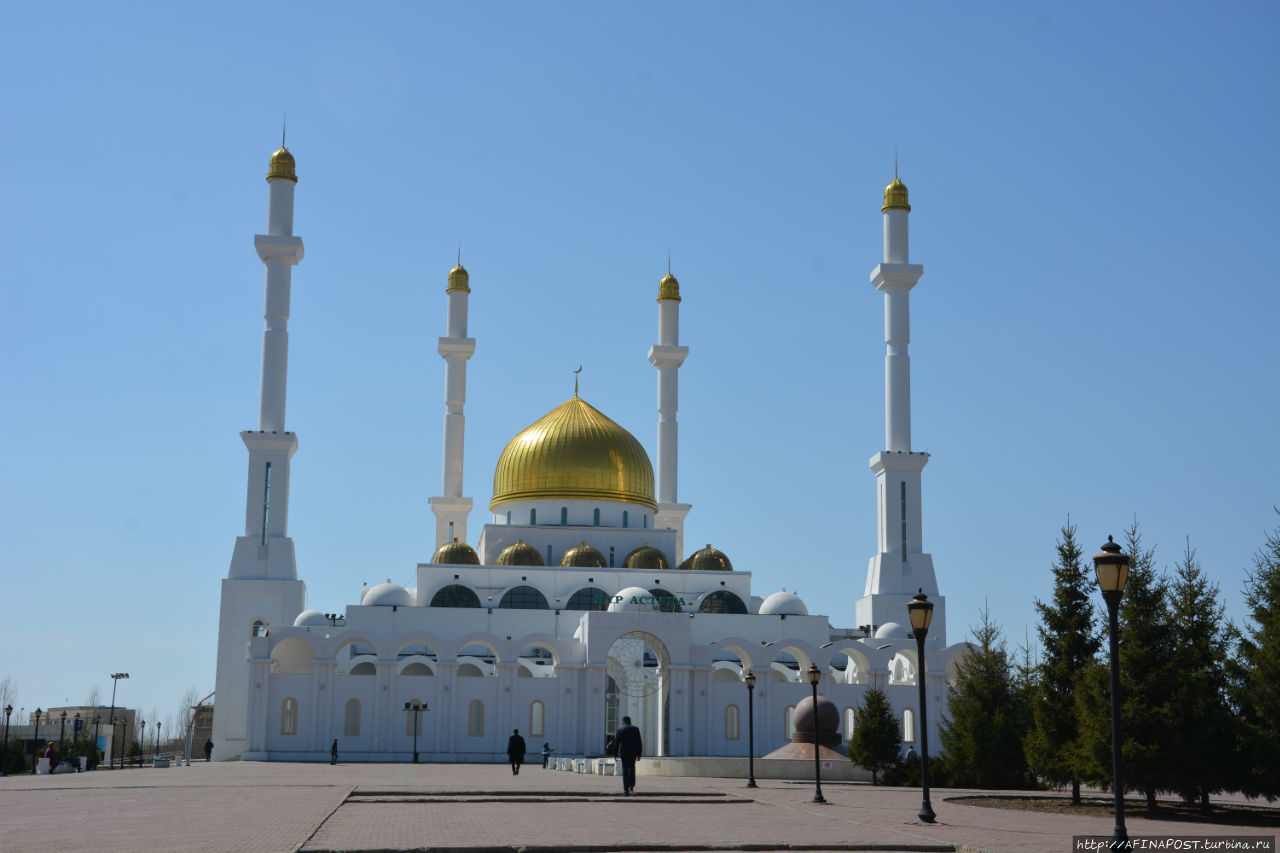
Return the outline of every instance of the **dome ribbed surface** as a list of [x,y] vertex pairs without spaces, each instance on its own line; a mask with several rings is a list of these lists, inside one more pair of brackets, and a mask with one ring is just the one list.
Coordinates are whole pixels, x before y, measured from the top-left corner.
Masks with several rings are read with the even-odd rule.
[[431,559],[431,563],[437,565],[480,565],[479,556],[471,546],[460,541],[455,537],[453,541],[440,546]]
[[647,569],[665,571],[670,570],[670,565],[665,555],[658,549],[651,546],[646,544],[628,553],[623,562],[623,568],[630,569]]
[[519,540],[517,542],[504,548],[500,553],[496,563],[501,566],[535,566],[540,567],[545,565],[543,558],[536,547]]
[[510,502],[543,499],[611,500],[639,504],[656,511],[653,467],[643,447],[631,434],[576,395],[512,438],[503,451],[496,466],[491,510]]
[[561,567],[605,568],[607,564],[604,555],[597,549],[583,542],[579,546],[575,546],[564,553],[560,563]]
[[292,154],[286,148],[281,147],[272,154],[269,163],[269,170],[267,176],[268,181],[275,179],[283,179],[297,182],[296,169],[296,163]]
[[733,567],[727,555],[708,544],[705,548],[698,550],[678,566],[679,570],[702,571],[733,571]]

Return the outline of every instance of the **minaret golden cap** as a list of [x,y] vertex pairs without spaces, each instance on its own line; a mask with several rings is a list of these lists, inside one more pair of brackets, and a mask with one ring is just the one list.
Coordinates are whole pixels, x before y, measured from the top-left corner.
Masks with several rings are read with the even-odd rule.
[[469,283],[469,275],[466,269],[460,263],[449,271],[448,282],[446,292],[470,292]]
[[908,188],[895,176],[894,180],[884,189],[884,202],[882,208],[882,213],[894,209],[911,210],[908,200]]
[[297,182],[295,157],[283,146],[271,155],[267,176],[265,180],[283,179]]
[[678,281],[669,271],[660,281],[658,301],[668,300],[681,301]]

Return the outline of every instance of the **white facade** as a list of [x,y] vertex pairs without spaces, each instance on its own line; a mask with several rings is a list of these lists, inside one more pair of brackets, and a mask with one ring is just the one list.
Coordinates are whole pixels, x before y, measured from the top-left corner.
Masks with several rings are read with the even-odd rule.
[[[928,456],[910,451],[906,297],[921,271],[906,258],[906,211],[886,210],[886,253],[872,280],[886,293],[887,450],[872,459],[879,495],[879,554],[873,559],[857,615],[878,630],[834,629],[792,593],[755,594],[750,571],[735,571],[723,554],[707,546],[684,560],[683,525],[691,505],[677,503],[677,376],[688,352],[678,337],[679,287],[670,274],[659,285],[659,340],[647,356],[658,371],[658,470],[642,459],[653,492],[636,497],[632,481],[614,497],[535,493],[497,500],[472,552],[465,547],[471,499],[461,496],[466,362],[477,343],[466,336],[468,280],[460,265],[449,275],[447,333],[437,349],[446,362],[442,495],[433,499],[439,561],[420,563],[412,590],[389,583],[364,588],[341,617],[307,609],[287,532],[288,469],[298,441],[284,429],[284,405],[288,271],[302,256],[301,241],[292,235],[292,156],[285,174],[272,157],[270,246],[295,245],[291,264],[278,263],[280,252],[266,251],[268,311],[263,353],[263,423],[243,436],[250,455],[245,535],[238,538],[222,594],[214,739],[216,759],[326,760],[334,738],[344,760],[407,761],[414,751],[435,761],[501,761],[510,730],[519,728],[534,752],[549,742],[561,755],[598,753],[624,713],[638,723],[651,756],[761,756],[786,742],[791,709],[812,691],[804,673],[812,663],[825,674],[818,690],[842,710],[842,735],[867,689],[884,688],[913,741],[918,737],[916,644],[904,629],[907,599],[921,586],[937,604],[930,637],[929,721],[933,736],[961,646],[945,647],[945,621],[929,555],[922,553],[920,475]],[[748,744],[746,672],[754,672],[755,749]]]

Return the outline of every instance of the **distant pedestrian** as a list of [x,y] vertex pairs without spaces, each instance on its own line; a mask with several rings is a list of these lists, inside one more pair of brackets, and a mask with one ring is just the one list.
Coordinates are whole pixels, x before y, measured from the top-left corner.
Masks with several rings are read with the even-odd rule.
[[518,729],[515,729],[508,742],[507,749],[508,758],[511,764],[513,775],[518,775],[520,767],[524,760],[526,751],[526,744],[524,739],[520,735]]
[[338,760],[338,740],[335,738],[332,743],[330,751],[330,765],[336,765]]
[[49,763],[49,773],[52,774],[58,765],[58,760],[54,742],[49,741],[44,754],[44,758],[48,759]]
[[546,769],[548,765],[550,754],[555,751],[554,748],[550,747],[549,743],[544,742],[542,750],[542,762],[543,769]]
[[617,730],[614,737],[614,744],[618,759],[622,762],[623,774],[624,795],[629,797],[635,786],[635,763],[642,754],[642,737],[639,729],[632,725],[630,716],[623,716],[621,725]]
[[206,741],[204,748],[205,757],[207,762],[210,762],[214,746],[212,739]]

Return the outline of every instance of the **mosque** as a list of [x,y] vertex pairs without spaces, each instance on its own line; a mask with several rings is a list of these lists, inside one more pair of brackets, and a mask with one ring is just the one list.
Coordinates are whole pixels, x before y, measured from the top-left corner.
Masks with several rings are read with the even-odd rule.
[[[711,544],[686,554],[684,527],[691,506],[677,497],[678,372],[689,351],[679,336],[680,284],[669,272],[657,285],[658,341],[647,352],[658,382],[657,470],[640,440],[575,393],[511,439],[496,462],[488,516],[474,541],[467,535],[472,499],[462,494],[467,362],[478,343],[467,336],[469,275],[459,263],[448,274],[446,333],[437,344],[446,365],[442,489],[429,503],[437,521],[434,554],[417,568],[413,589],[388,582],[362,588],[343,614],[308,608],[288,529],[290,465],[299,443],[284,421],[291,275],[304,254],[302,239],[292,233],[296,160],[283,146],[270,157],[267,233],[254,238],[266,271],[259,423],[240,435],[249,453],[245,533],[236,539],[229,572],[222,582],[213,737],[218,760],[326,760],[335,738],[344,761],[492,761],[502,759],[510,730],[519,728],[534,749],[551,742],[561,754],[598,754],[624,714],[636,721],[651,756],[759,756],[783,745],[794,732],[793,711],[812,689],[805,672],[813,665],[822,673],[818,691],[840,710],[840,734],[846,739],[866,690],[885,689],[902,725],[904,743],[916,741],[922,724],[934,735],[963,643],[947,647],[945,606],[922,536],[921,475],[929,454],[911,451],[908,298],[923,269],[908,262],[908,191],[896,176],[883,195],[884,255],[870,281],[885,296],[886,447],[870,458],[878,495],[878,551],[870,560],[864,594],[856,603],[857,628],[836,629],[792,592],[755,593],[751,573]],[[928,720],[919,720],[917,647],[907,628],[906,604],[921,589],[935,605],[928,640]],[[755,743],[748,740],[749,692]]]

